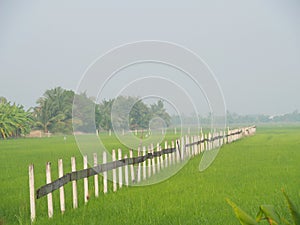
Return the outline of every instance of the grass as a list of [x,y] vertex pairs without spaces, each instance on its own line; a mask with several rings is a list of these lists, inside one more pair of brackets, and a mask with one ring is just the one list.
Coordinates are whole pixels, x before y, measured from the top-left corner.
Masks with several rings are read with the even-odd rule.
[[[250,214],[255,215],[258,206],[262,204],[272,204],[288,219],[289,215],[281,190],[283,187],[299,208],[300,204],[300,127],[293,127],[272,127],[258,128],[257,134],[228,145],[223,146],[214,162],[208,169],[201,173],[198,169],[200,160],[199,156],[190,160],[188,164],[175,175],[166,181],[150,186],[124,188],[113,194],[111,184],[107,195],[100,194],[97,199],[92,196],[87,205],[83,207],[83,181],[78,181],[79,201],[79,208],[75,210],[71,209],[71,184],[66,185],[66,211],[64,215],[59,214],[58,191],[54,192],[54,218],[50,220],[47,217],[46,198],[37,200],[37,217],[36,224],[239,224],[230,207],[224,199],[229,198]],[[73,155],[78,158],[78,168],[82,166],[81,154],[77,147],[73,137],[69,136],[65,142],[62,137],[55,137],[39,139],[21,139],[0,141],[0,166],[1,170],[0,179],[1,183],[0,194],[1,198],[0,213],[0,224],[30,224],[29,215],[28,164],[35,163],[35,187],[39,187],[45,183],[44,169],[47,161],[52,161],[53,178],[57,178],[57,159],[63,158],[65,172],[69,172],[70,167],[68,163]],[[104,136],[103,140],[109,149],[120,147],[120,145],[114,137]]]

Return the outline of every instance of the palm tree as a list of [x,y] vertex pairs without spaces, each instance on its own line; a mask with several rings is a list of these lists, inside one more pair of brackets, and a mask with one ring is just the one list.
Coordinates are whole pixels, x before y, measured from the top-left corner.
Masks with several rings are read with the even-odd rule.
[[35,107],[34,112],[34,116],[36,119],[36,125],[37,127],[41,127],[44,131],[46,134],[48,131],[48,129],[50,125],[54,122],[54,119],[51,114],[51,104],[47,101],[42,100],[44,99],[40,99],[37,101],[39,104],[39,106]]
[[42,97],[38,99],[37,103],[38,105],[34,110],[34,116],[36,120],[36,127],[42,128],[46,134],[49,130],[52,132],[63,132],[63,133],[71,131],[71,116],[72,104],[74,96],[74,92],[65,90],[61,87],[57,87],[46,91]]

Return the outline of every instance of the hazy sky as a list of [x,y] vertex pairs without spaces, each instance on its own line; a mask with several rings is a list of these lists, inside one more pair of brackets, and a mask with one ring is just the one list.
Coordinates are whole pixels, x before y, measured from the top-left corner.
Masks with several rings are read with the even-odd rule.
[[45,90],[57,86],[75,90],[79,81],[85,70],[94,59],[116,46],[129,42],[153,39],[173,42],[187,47],[199,55],[210,67],[214,72],[222,88],[228,110],[243,114],[263,113],[270,114],[277,114],[300,110],[300,0],[256,0],[242,1],[238,0],[210,1],[126,1],[26,1],[0,0],[0,95],[27,107],[35,105],[37,98],[42,95]]

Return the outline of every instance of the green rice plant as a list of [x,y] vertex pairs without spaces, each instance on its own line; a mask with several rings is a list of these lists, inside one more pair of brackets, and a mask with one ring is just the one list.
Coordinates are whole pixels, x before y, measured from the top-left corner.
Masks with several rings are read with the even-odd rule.
[[[47,213],[47,198],[37,199],[36,204],[36,210],[37,216],[35,225],[62,224],[66,225],[81,224],[105,224],[109,225],[130,224],[193,225],[197,224],[206,225],[227,225],[240,224],[224,199],[234,197],[233,202],[243,202],[242,208],[251,215],[256,215],[256,209],[251,207],[266,203],[273,204],[281,216],[292,222],[286,202],[280,193],[283,186],[290,196],[299,196],[292,199],[294,204],[299,208],[300,204],[299,191],[300,183],[299,175],[300,167],[300,126],[264,127],[259,126],[255,135],[227,145],[223,146],[212,165],[203,172],[199,172],[200,155],[191,159],[181,170],[165,181],[152,185],[137,187],[123,187],[113,194],[111,181],[110,181],[107,195],[103,193],[103,183],[99,177],[99,195],[97,199],[93,194],[93,177],[89,178],[90,198],[88,203],[84,205],[83,180],[78,181],[78,209],[72,209],[72,183],[65,185],[66,210],[64,214],[60,214],[59,199],[59,190],[53,192],[54,214],[53,218],[49,219]],[[0,225],[31,224],[30,217],[28,177],[28,165],[33,163],[35,171],[35,189],[39,188],[46,183],[45,176],[45,166],[47,161],[52,162],[52,179],[58,178],[57,159],[63,159],[64,165],[64,173],[71,172],[70,158],[75,155],[77,169],[83,169],[82,155],[73,136],[55,136],[42,138],[25,138],[0,140]],[[108,151],[120,148],[125,152],[127,150],[114,135],[109,136],[108,132],[99,134]],[[175,140],[179,134],[179,130],[175,136],[170,130],[165,138],[169,140]],[[157,177],[166,172],[164,168]],[[265,219],[260,224],[269,224]],[[286,224],[282,220],[279,224]]]

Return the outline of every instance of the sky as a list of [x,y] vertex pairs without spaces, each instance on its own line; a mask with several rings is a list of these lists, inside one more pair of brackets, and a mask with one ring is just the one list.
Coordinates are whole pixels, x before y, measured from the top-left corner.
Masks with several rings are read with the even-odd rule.
[[58,86],[68,89],[76,90],[80,80],[86,70],[94,60],[116,46],[143,40],[159,40],[176,43],[189,49],[202,58],[213,72],[223,92],[227,110],[241,114],[281,114],[300,109],[300,25],[300,0],[253,0],[241,1],[237,0],[215,1],[118,1],[26,1],[0,0],[0,95],[27,108],[35,105],[36,100],[48,89]]

